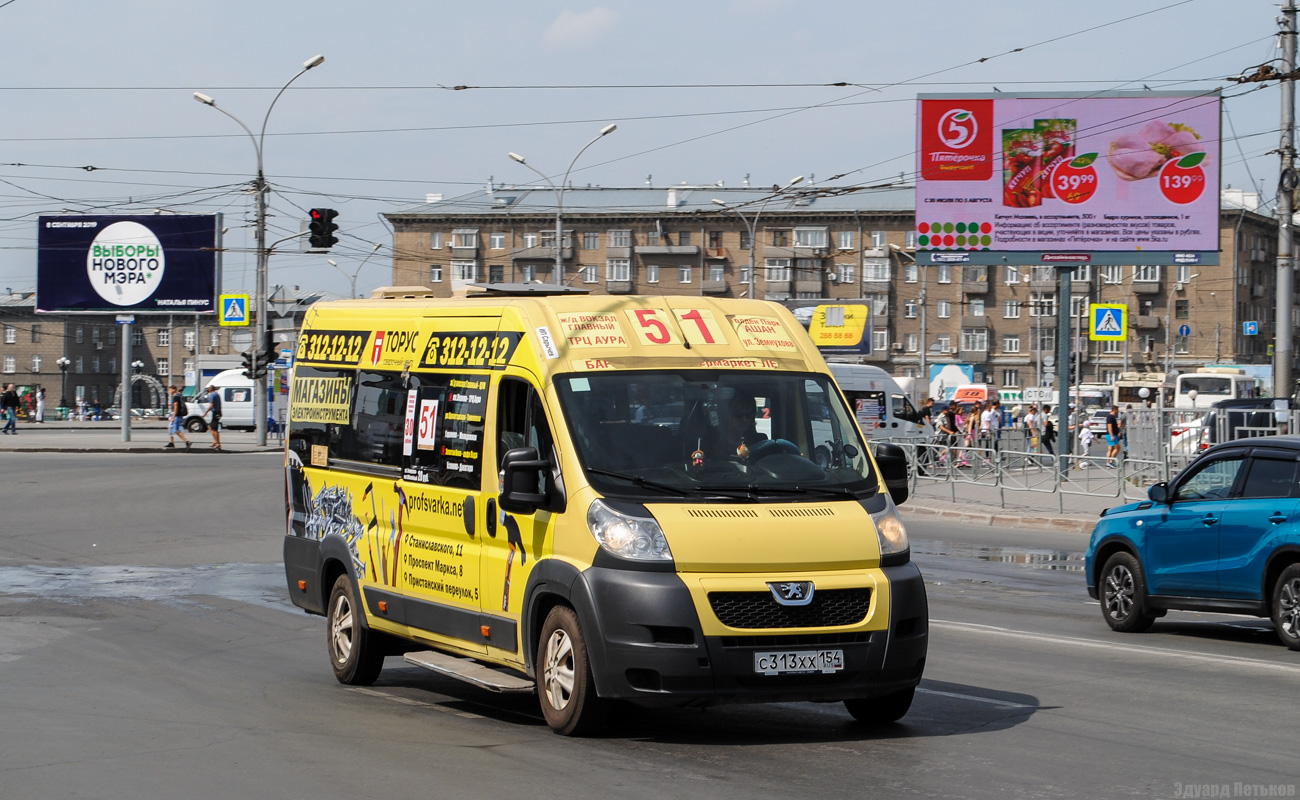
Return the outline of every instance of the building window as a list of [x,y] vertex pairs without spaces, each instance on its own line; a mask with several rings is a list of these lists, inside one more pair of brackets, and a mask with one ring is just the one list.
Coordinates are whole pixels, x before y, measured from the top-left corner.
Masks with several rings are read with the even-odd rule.
[[708,248],[712,250],[719,250],[723,248],[723,232],[719,231],[708,231],[707,236]]
[[166,376],[170,375],[170,366],[169,359],[165,358],[156,359],[156,366],[157,374],[161,376]]
[[117,364],[116,357],[110,357],[108,361],[108,373],[113,374],[117,372]]
[[1118,340],[1104,340],[1102,343],[1102,353],[1108,355],[1114,355],[1122,353],[1122,342]]
[[912,250],[916,249],[918,241],[918,232],[915,230],[910,230],[905,233],[905,248]]
[[790,231],[786,229],[775,229],[771,231],[772,237],[772,246],[777,247],[790,247]]
[[[537,270],[537,265],[525,265],[522,269],[522,278],[523,282],[529,283],[536,280]],[[502,264],[502,272],[504,272],[504,268]]]
[[607,262],[607,281],[613,281],[625,282],[630,281],[630,259],[609,259]]
[[1190,337],[1178,335],[1175,339],[1175,354],[1187,354],[1190,352],[1189,347],[1189,339]]
[[951,266],[946,264],[939,264],[937,272],[937,282],[941,284],[946,284],[951,283],[952,277]]
[[864,277],[864,282],[888,282],[890,279],[890,265],[888,259],[865,259],[863,263]]
[[904,281],[907,283],[916,283],[918,280],[918,266],[914,263],[909,263],[904,266]]
[[598,232],[593,232],[589,231],[582,234],[582,246],[584,250],[594,250],[599,248],[599,236]]
[[84,374],[84,357],[79,355],[74,358],[74,372],[77,374]]
[[92,366],[92,372],[96,374],[100,373],[100,369],[101,365],[99,356],[93,356],[91,360]]
[[1139,337],[1138,343],[1140,352],[1149,354],[1155,352],[1156,337],[1153,335],[1144,335]]
[[1180,319],[1189,319],[1189,300],[1175,300],[1175,318]]
[[17,339],[17,330],[16,326],[10,325],[4,325],[4,342],[7,344],[15,344]]
[[1175,281],[1179,283],[1189,283],[1192,276],[1191,269],[1191,265],[1185,264],[1181,264],[1175,266],[1176,274]]
[[1133,278],[1134,282],[1144,282],[1142,283],[1157,282],[1160,280],[1160,265],[1138,265],[1134,267]]
[[837,234],[837,247],[841,250],[850,250],[854,249],[854,231],[839,231]]
[[1004,335],[1002,338],[1002,352],[1005,354],[1015,354],[1020,352],[1020,337],[1017,335]]
[[987,329],[983,328],[964,328],[962,331],[962,345],[961,349],[965,351],[987,351]]
[[645,279],[647,283],[659,283],[659,265],[647,265],[645,268]]
[[1040,293],[1036,292],[1030,294],[1030,317],[1053,317],[1056,313],[1056,294]]
[[753,238],[750,232],[747,230],[745,231],[741,231],[739,235],[740,239],[740,249],[748,251],[753,249]]
[[430,249],[442,249],[443,245],[443,234],[440,232],[433,232],[431,235],[431,240]]
[[538,233],[523,233],[523,245],[524,249],[531,249],[538,246]]
[[592,265],[579,267],[583,278],[583,282],[589,284],[593,284],[598,282],[598,271],[596,266]]
[[872,348],[874,352],[884,352],[888,350],[889,342],[888,329],[884,328],[875,328],[872,332]]
[[917,317],[917,312],[918,304],[916,300],[909,299],[904,301],[904,318],[911,319]]
[[1088,297],[1083,295],[1072,295],[1070,299],[1070,317],[1083,317],[1087,315],[1088,303]]
[[453,233],[453,247],[460,248],[475,249],[478,245],[478,234],[477,230],[470,230],[458,230]]
[[887,317],[889,308],[889,296],[886,292],[864,296],[870,309],[872,316],[878,319]]
[[1114,385],[1120,378],[1121,370],[1115,369],[1104,369],[1100,371],[1102,384]]
[[851,264],[836,264],[837,282],[841,284],[853,284],[855,281],[855,266]]
[[430,272],[429,283],[439,283],[443,281],[443,267],[440,265],[430,265]]
[[452,261],[451,266],[453,280],[460,281],[475,281],[477,277],[476,261]]
[[188,358],[183,361],[183,368],[184,372],[188,373],[194,371],[195,367],[195,362],[193,358]]
[[824,248],[828,247],[829,237],[829,231],[824,228],[796,228],[794,232],[795,236],[795,246],[802,248]]
[[37,343],[41,342],[42,332],[40,323],[36,323],[31,326],[31,340],[33,343]]
[[611,230],[608,233],[610,247],[628,247],[632,246],[632,235],[630,230]]
[[725,280],[725,266],[718,264],[708,265],[708,280],[712,282],[720,282]]
[[215,329],[210,332],[209,345],[215,348],[220,346],[221,342],[221,334],[219,329]]
[[31,373],[38,373],[41,371],[42,361],[42,356],[38,354],[33,354],[31,358]]
[[505,249],[505,233],[494,232],[489,234],[489,248],[495,250],[501,250]]
[[191,329],[186,329],[183,333],[183,346],[188,349],[194,350],[196,345],[196,332]]
[[1002,385],[1008,387],[1016,387],[1020,386],[1020,377],[1018,369],[1004,369],[1002,372]]
[[886,246],[886,232],[881,230],[871,231],[871,249],[884,249]]
[[488,282],[493,284],[504,282],[504,265],[489,265],[489,271]]
[[81,326],[77,326],[74,331],[74,339],[75,343],[80,344],[84,344],[84,331]]
[[765,281],[788,282],[791,280],[791,259],[769,258],[765,260]]
[[966,282],[987,282],[988,269],[986,265],[972,265],[962,267],[962,279]]
[[969,312],[971,317],[981,317],[985,316],[985,302],[983,298],[973,298],[969,300]]
[[111,346],[116,345],[117,341],[117,331],[116,327],[108,329],[107,339],[107,343]]
[[1122,266],[1118,265],[1105,265],[1101,267],[1102,280],[1105,284],[1118,285],[1122,283]]
[[1020,272],[1017,266],[1008,265],[1004,267],[1004,284],[1011,286],[1017,285],[1020,281]]
[[950,301],[944,300],[939,300],[936,305],[938,318],[945,319],[951,317],[951,305]]
[[1091,279],[1091,265],[1078,265],[1073,268],[1072,273],[1072,281],[1077,282],[1089,282]]
[[952,349],[951,344],[951,337],[947,334],[941,334],[936,337],[935,345],[939,353],[950,353]]
[[3,368],[4,373],[16,373],[16,357],[12,355],[4,355]]
[[679,245],[682,246],[689,246],[692,242],[692,236],[690,231],[682,231],[678,233]]
[[918,352],[919,348],[919,338],[917,333],[909,333],[904,335],[904,346],[906,351],[912,353]]
[[1002,314],[1004,319],[1018,319],[1021,314],[1021,303],[1017,300],[1005,300],[1003,303]]
[[144,332],[142,328],[138,327],[134,327],[132,333],[132,343],[133,347],[143,346],[144,342]]
[[679,284],[690,284],[692,281],[692,268],[688,266],[679,267]]
[[92,335],[91,339],[93,344],[98,345],[101,343],[101,330],[98,326],[92,329]]

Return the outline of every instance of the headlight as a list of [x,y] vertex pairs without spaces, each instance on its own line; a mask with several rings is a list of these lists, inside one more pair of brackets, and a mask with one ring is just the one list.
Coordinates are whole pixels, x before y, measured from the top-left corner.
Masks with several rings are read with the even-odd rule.
[[590,507],[587,516],[589,528],[601,547],[618,557],[639,561],[672,562],[672,554],[661,528],[654,519],[628,516],[617,511],[597,499]]
[[908,537],[905,527],[891,502],[885,510],[871,515],[877,532],[882,557],[907,551],[909,547]]

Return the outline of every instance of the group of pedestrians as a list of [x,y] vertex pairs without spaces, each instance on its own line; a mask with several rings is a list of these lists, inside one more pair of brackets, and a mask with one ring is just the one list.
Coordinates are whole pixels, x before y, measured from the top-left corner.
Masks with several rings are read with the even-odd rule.
[[[175,448],[175,439],[179,438],[187,450],[191,449],[192,444],[183,433],[183,423],[187,415],[187,403],[176,385],[169,385],[168,390],[169,396],[168,419],[169,440],[164,449]],[[218,451],[223,451],[220,438],[222,409],[222,403],[219,389],[209,386],[205,389],[209,406],[201,416],[207,420],[207,426],[213,437],[213,443],[208,447]]]

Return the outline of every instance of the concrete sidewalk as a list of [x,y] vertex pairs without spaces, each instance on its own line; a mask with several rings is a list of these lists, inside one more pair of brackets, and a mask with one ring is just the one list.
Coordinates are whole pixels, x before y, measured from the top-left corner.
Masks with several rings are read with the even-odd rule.
[[261,448],[255,444],[255,434],[250,431],[225,430],[221,433],[222,451],[210,449],[213,440],[211,432],[185,434],[193,446],[188,451],[178,437],[175,449],[165,448],[168,438],[166,421],[162,419],[132,420],[129,443],[122,441],[121,422],[117,420],[96,422],[63,421],[42,423],[18,423],[18,435],[0,435],[0,454],[28,452],[65,452],[69,453],[112,452],[205,454],[222,455],[228,453],[279,452],[284,448],[276,435],[268,435],[267,445]]

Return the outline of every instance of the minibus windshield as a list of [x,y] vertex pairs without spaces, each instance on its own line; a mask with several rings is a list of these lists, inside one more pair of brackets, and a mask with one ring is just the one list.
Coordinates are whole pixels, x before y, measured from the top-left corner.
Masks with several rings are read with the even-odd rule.
[[814,373],[688,370],[659,370],[567,374],[556,378],[561,405],[581,461],[593,486],[603,494],[673,501],[698,501],[702,496],[721,499],[825,500],[827,496],[865,496],[879,487],[859,431],[829,376]]

